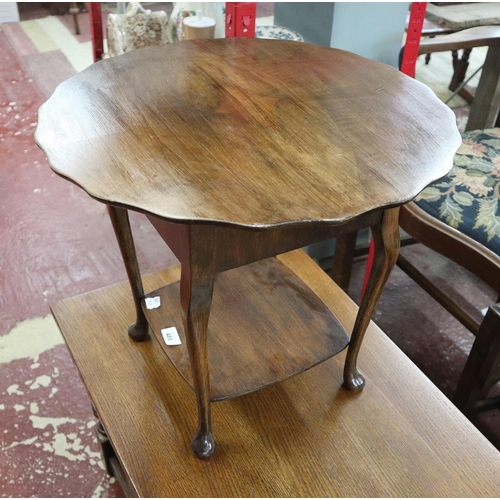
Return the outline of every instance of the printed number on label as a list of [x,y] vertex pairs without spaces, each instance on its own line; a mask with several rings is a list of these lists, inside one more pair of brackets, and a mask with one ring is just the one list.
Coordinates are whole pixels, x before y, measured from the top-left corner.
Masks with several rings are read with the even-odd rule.
[[178,333],[175,327],[169,327],[171,328],[166,328],[161,330],[162,336],[164,340],[167,345],[181,345],[181,341]]

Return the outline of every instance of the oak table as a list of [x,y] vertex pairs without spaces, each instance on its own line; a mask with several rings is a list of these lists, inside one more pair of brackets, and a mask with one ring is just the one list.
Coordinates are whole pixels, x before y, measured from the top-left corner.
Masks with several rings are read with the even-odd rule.
[[[211,425],[211,402],[240,396],[291,377],[339,353],[349,344],[344,373],[344,386],[357,392],[366,382],[357,368],[357,357],[367,325],[397,257],[399,247],[398,208],[451,169],[453,156],[461,141],[453,113],[440,102],[429,89],[388,66],[343,51],[294,42],[256,39],[230,39],[188,42],[144,49],[100,62],[61,84],[40,110],[35,138],[55,172],[82,187],[88,194],[107,205],[125,264],[136,308],[136,320],[128,332],[134,340],[146,340],[149,327],[176,368],[197,393],[198,428],[191,445],[196,456],[209,457],[215,448]],[[327,306],[300,280],[273,256],[363,227],[371,227],[376,246],[375,261],[350,341],[344,328]],[[160,309],[147,309],[126,209],[144,212],[183,266],[179,281],[151,293],[161,298]],[[181,345],[164,345],[161,329],[177,327]]]
[[[197,460],[189,451],[191,426],[196,425],[196,404],[192,392],[177,374],[154,338],[137,344],[122,333],[133,317],[133,304],[127,281],[117,284],[54,304],[52,309],[88,391],[100,416],[99,433],[109,471],[118,478],[128,496],[151,497],[228,497],[232,498],[303,497],[364,497],[385,498],[500,497],[500,454],[436,387],[375,324],[370,323],[359,360],[369,380],[362,394],[350,392],[342,388],[344,352],[302,374],[260,391],[213,405],[219,451],[205,461]],[[324,272],[301,249],[279,256],[280,263],[307,285],[337,316],[346,329],[352,329],[358,308]],[[180,265],[144,277],[144,287],[149,291],[180,279]]]

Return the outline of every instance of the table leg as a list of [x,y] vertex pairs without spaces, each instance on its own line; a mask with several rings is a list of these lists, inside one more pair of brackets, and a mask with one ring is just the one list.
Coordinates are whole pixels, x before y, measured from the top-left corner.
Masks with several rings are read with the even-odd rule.
[[393,208],[384,211],[381,223],[371,227],[375,247],[374,260],[366,288],[356,319],[348,349],[344,370],[344,385],[348,390],[357,391],[362,389],[365,383],[364,376],[357,370],[357,359],[364,335],[385,285],[396,262],[400,247],[399,224],[399,208]]
[[200,276],[187,264],[182,266],[180,288],[185,334],[197,399],[198,409],[198,429],[191,443],[192,450],[200,458],[207,458],[215,452],[215,444],[211,427],[211,412],[209,372],[207,346],[207,332],[213,292],[214,276]]
[[127,210],[108,205],[108,211],[124,262],[130,285],[136,310],[136,322],[129,327],[128,331],[129,335],[133,340],[138,341],[144,340],[147,336],[148,330],[148,323],[145,315],[142,309],[141,302],[144,292],[141,278],[133,239]]
[[499,116],[500,100],[500,46],[494,45],[489,47],[474,100],[470,110],[469,118],[466,127],[465,131],[494,127]]
[[[458,51],[452,51],[454,73],[451,81],[449,85],[449,90],[455,91],[461,86],[464,81],[466,76],[466,72],[469,65],[468,61],[472,49],[464,49],[462,54],[462,58],[458,59]],[[458,95],[464,99],[469,105],[474,101],[474,96],[470,90],[465,86],[458,91]]]
[[97,421],[95,428],[96,435],[100,448],[102,459],[107,472],[110,477],[114,477],[114,473],[111,466],[111,457],[115,455],[106,432],[95,407],[92,403],[92,409]]
[[345,293],[348,293],[352,271],[353,262],[354,258],[354,254],[358,232],[353,230],[352,232],[341,234],[336,239],[332,268],[330,275],[331,277]]
[[464,49],[461,58],[458,57],[458,51],[453,49],[452,53],[453,67],[454,73],[451,81],[449,86],[449,90],[455,91],[464,80],[469,64],[469,59],[472,49]]
[[72,14],[74,23],[75,31],[76,36],[81,34],[78,18],[79,10],[79,9],[77,5],[77,2],[70,2],[70,4],[69,13]]

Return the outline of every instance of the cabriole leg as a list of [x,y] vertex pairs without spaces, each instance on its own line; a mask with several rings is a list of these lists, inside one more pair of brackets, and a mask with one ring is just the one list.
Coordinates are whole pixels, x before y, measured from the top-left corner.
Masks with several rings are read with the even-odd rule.
[[148,323],[145,315],[142,309],[141,302],[144,292],[141,278],[134,244],[127,210],[108,205],[108,211],[118,243],[125,266],[131,288],[136,311],[136,322],[129,327],[128,331],[129,335],[133,340],[138,341],[144,340],[147,336],[148,332]]
[[396,262],[400,247],[399,226],[399,208],[385,210],[381,223],[371,227],[375,246],[374,259],[367,286],[362,299],[349,344],[344,371],[344,385],[348,390],[357,391],[362,389],[365,383],[364,376],[357,370],[357,359],[364,335],[389,276]]
[[211,423],[210,391],[208,357],[207,350],[207,336],[208,324],[213,292],[213,276],[196,276],[192,269],[187,265],[183,265],[181,273],[181,300],[186,340],[192,371],[198,406],[198,429],[191,443],[192,450],[200,458],[207,458],[215,452],[215,443],[212,432]]

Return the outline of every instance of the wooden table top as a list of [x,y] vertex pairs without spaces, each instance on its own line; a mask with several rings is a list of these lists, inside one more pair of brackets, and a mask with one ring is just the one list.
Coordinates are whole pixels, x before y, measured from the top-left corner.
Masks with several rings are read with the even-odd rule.
[[[457,497],[500,497],[500,454],[375,324],[370,323],[358,364],[368,380],[362,393],[352,393],[342,388],[343,353],[293,378],[257,392],[213,405],[213,420],[218,442],[218,453],[203,461],[194,457],[190,449],[192,433],[196,427],[196,406],[194,393],[171,365],[155,339],[136,344],[126,335],[126,327],[134,320],[129,284],[125,282],[58,303],[52,308],[87,388],[107,429],[117,454],[131,482],[130,493],[148,497]],[[352,329],[357,307],[314,262],[300,250],[278,258],[312,289],[338,317],[348,331]],[[180,269],[176,267],[144,277],[146,292],[179,279]]]
[[372,209],[399,205],[415,197],[425,186],[449,172],[460,138],[453,113],[437,99],[429,88],[388,66],[344,51],[289,41],[235,38],[205,41],[199,40],[142,49],[100,62],[62,83],[40,110],[35,140],[46,154],[51,167],[101,201],[150,213],[175,222],[209,222],[249,227],[265,227],[306,222],[340,223]]

